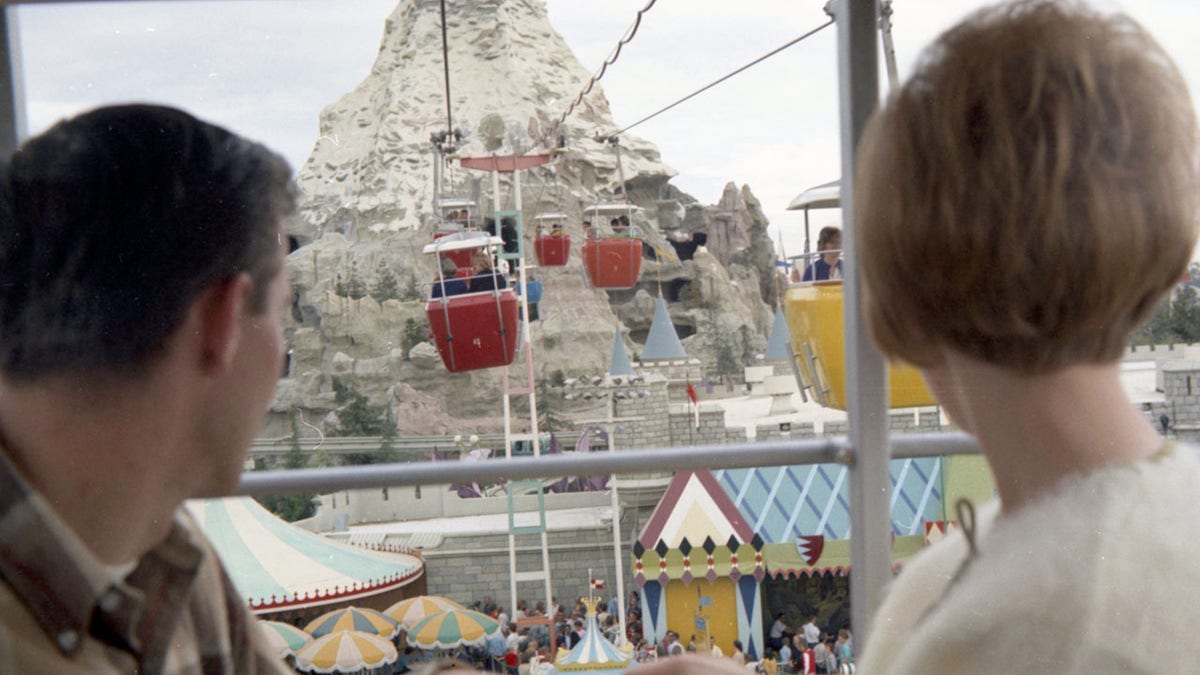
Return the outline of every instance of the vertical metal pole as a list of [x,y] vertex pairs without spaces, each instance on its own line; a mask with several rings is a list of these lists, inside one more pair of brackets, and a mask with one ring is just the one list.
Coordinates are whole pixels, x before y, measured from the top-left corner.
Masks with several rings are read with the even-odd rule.
[[515,621],[517,607],[518,603],[517,582],[517,570],[516,547],[515,535],[510,532],[508,536],[509,540],[509,546],[508,550],[510,567],[510,596],[509,615],[514,618],[510,621]]
[[14,153],[27,130],[19,33],[16,7],[10,5],[2,8],[0,12],[0,61],[3,65],[0,69],[0,158],[8,158]]
[[879,25],[884,55],[885,66],[888,74],[888,85],[889,91],[897,88],[899,83],[898,70],[893,41],[891,17],[893,12],[890,0],[880,0],[880,18]]
[[442,219],[441,203],[442,193],[443,171],[444,172],[442,150],[434,143],[433,156],[433,173],[434,177],[433,192],[433,202],[437,219],[437,225],[441,225]]
[[[612,519],[614,566],[614,572],[616,579],[616,589],[618,600],[618,612],[619,634],[616,643],[619,647],[627,643],[623,555],[620,528],[620,513],[617,483],[618,477],[614,472],[610,478],[610,491]],[[609,436],[609,452],[615,452],[616,431],[614,424],[616,401],[614,390],[610,390],[607,403],[607,415],[606,426]]]
[[842,171],[842,218],[848,263],[845,267],[844,305],[849,426],[849,440],[855,454],[851,468],[851,613],[856,647],[860,649],[869,641],[871,619],[882,600],[884,587],[891,577],[891,537],[889,495],[887,408],[887,377],[883,362],[862,321],[862,288],[857,266],[854,206],[856,151],[865,123],[878,104],[879,83],[877,37],[878,0],[841,0],[837,10]]

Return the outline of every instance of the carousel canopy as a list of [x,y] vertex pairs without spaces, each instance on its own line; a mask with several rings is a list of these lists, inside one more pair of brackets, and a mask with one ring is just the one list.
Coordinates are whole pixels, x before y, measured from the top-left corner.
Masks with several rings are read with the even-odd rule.
[[628,647],[623,649],[617,647],[604,636],[596,620],[596,608],[599,598],[585,598],[584,602],[588,612],[584,638],[569,651],[560,649],[550,673],[586,672],[592,675],[624,672],[632,664],[632,649]]
[[259,613],[317,606],[369,596],[405,585],[419,578],[423,571],[423,561],[411,555],[368,550],[334,542],[285,522],[248,497],[188,501],[187,507],[206,534],[229,571],[235,585],[247,600],[252,611]]

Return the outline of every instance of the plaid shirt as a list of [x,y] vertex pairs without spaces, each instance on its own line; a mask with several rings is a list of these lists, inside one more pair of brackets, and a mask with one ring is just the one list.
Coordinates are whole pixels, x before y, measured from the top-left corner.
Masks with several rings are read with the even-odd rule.
[[95,559],[81,541],[18,472],[0,446],[0,673],[101,673],[240,674],[293,672],[266,650],[254,620],[204,536],[182,508],[176,513],[174,526],[164,541],[140,558],[124,579]]

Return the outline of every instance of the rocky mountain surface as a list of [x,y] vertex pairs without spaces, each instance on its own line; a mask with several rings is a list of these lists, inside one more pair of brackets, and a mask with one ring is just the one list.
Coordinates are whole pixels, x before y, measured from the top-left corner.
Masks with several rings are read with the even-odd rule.
[[[627,134],[620,137],[620,168],[613,147],[594,138],[617,130],[600,85],[593,87],[562,126],[554,123],[591,77],[549,23],[543,0],[448,0],[447,11],[452,124],[465,133],[460,155],[521,154],[562,146],[555,163],[522,174],[526,249],[532,261],[532,216],[541,211],[564,211],[575,246],[568,266],[536,270],[545,290],[531,334],[538,377],[549,379],[604,372],[608,365],[614,325],[623,327],[630,355],[637,359],[654,311],[654,297],[661,291],[689,355],[702,360],[695,377],[712,370],[723,352],[734,352],[740,361],[765,344],[774,296],[773,250],[765,235],[766,219],[748,187],[728,185],[716,204],[706,207],[669,184],[674,173],[651,142]],[[278,393],[268,434],[286,435],[291,413],[299,410],[308,423],[338,426],[333,379],[350,383],[374,405],[388,409],[401,434],[496,431],[501,426],[500,369],[447,374],[426,334],[422,297],[435,273],[434,258],[420,253],[436,226],[434,165],[446,167],[443,193],[469,197],[489,216],[493,197],[491,174],[463,169],[438,158],[430,137],[447,129],[439,1],[402,0],[387,21],[375,65],[359,85],[321,113],[319,140],[297,177],[301,207],[294,233],[298,246],[287,261],[296,292],[288,369]],[[590,289],[578,257],[583,208],[623,192],[640,208],[633,219],[647,245],[659,254],[644,261],[638,287],[624,292]],[[512,209],[515,201],[509,175],[500,180],[501,209]]]

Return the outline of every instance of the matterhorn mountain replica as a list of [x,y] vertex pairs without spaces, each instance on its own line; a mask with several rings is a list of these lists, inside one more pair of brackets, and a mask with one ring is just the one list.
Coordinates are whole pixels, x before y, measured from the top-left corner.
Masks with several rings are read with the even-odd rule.
[[[531,336],[538,376],[548,380],[605,370],[615,325],[624,326],[636,362],[661,290],[668,303],[672,320],[690,356],[701,360],[695,377],[709,371],[718,350],[741,359],[762,348],[770,328],[774,253],[765,234],[766,220],[749,190],[728,185],[716,206],[704,207],[668,183],[674,174],[651,142],[622,134],[620,172],[613,147],[593,139],[617,131],[600,85],[595,86],[560,127],[554,124],[591,77],[550,24],[543,0],[448,0],[447,25],[452,125],[464,133],[461,156],[525,154],[563,147],[555,162],[522,174],[527,260],[532,263],[533,216],[540,211],[564,211],[573,242],[583,242],[582,209],[625,192],[641,208],[634,220],[647,246],[659,250],[661,262],[645,259],[636,289],[603,292],[588,287],[575,243],[569,265],[534,272],[544,284],[539,321],[533,322]],[[439,1],[402,0],[386,22],[377,60],[363,82],[321,113],[319,139],[298,177],[301,221],[292,227],[299,246],[287,262],[296,293],[287,372],[279,387],[268,434],[286,435],[295,410],[307,421],[334,427],[348,387],[389,411],[402,435],[500,430],[500,368],[456,374],[446,373],[429,338],[422,302],[435,275],[435,260],[422,252],[437,224],[433,167],[439,162],[430,135],[448,130]],[[462,168],[446,161],[444,191],[474,199],[483,218],[492,215],[491,175]],[[502,208],[512,208],[511,180],[501,177]]]

